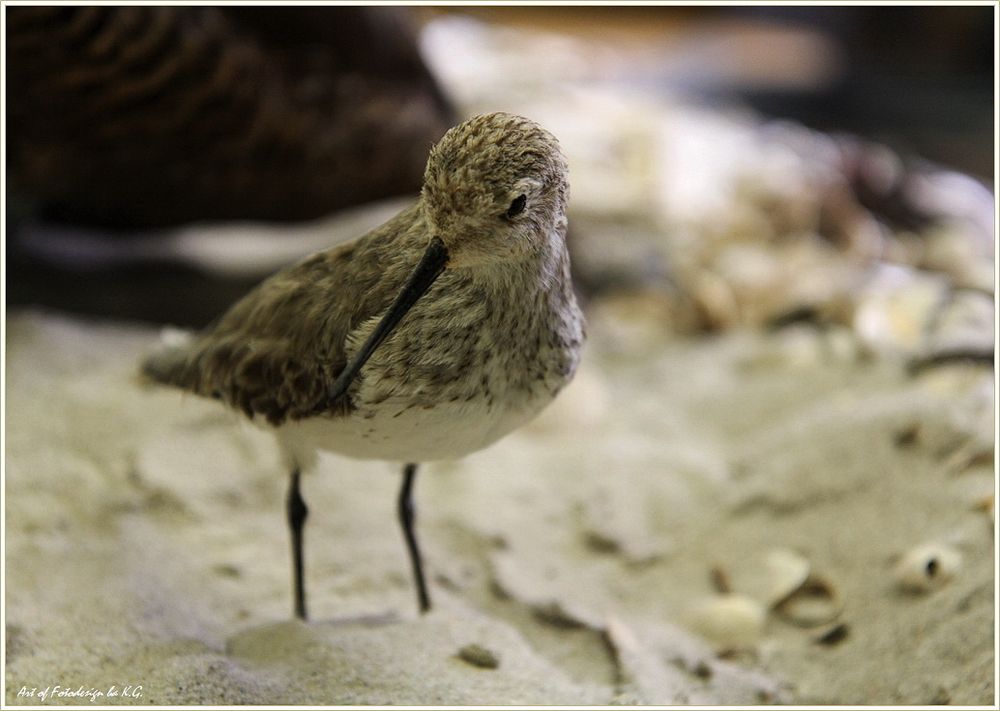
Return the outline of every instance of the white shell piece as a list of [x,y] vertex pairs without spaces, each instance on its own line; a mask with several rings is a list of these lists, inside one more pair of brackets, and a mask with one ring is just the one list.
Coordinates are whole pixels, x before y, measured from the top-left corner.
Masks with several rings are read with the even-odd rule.
[[904,554],[897,564],[894,573],[897,584],[903,589],[916,592],[925,592],[938,588],[954,576],[960,568],[962,561],[961,554],[953,548],[944,544],[930,542],[919,545]]
[[763,605],[756,600],[746,596],[737,594],[727,594],[713,597],[700,601],[689,612],[687,618],[688,627],[694,632],[719,648],[728,649],[752,647],[761,637],[766,617],[766,611]]
[[786,549],[774,549],[767,554],[765,561],[770,580],[770,586],[766,600],[769,606],[775,605],[788,597],[801,587],[809,576],[811,567],[809,561],[794,551]]

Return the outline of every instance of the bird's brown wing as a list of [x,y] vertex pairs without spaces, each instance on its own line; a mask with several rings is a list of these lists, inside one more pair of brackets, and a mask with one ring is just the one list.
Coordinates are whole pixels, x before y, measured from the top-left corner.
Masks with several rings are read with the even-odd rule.
[[274,425],[318,414],[343,415],[353,407],[346,396],[330,403],[328,390],[346,363],[345,340],[353,328],[384,310],[395,294],[393,286],[406,275],[390,250],[404,251],[398,240],[389,239],[411,221],[412,208],[356,242],[318,254],[267,279],[189,344],[168,348],[153,355],[143,363],[143,373],[154,381],[220,400],[243,411],[248,417],[261,416]]

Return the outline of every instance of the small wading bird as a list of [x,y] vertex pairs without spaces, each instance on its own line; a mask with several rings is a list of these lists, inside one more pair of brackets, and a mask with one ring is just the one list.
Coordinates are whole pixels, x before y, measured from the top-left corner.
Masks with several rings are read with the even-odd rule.
[[430,152],[419,200],[392,219],[355,241],[314,255],[270,277],[199,335],[160,350],[144,361],[143,372],[152,380],[219,400],[274,430],[291,472],[286,511],[291,530],[295,616],[307,617],[303,579],[303,527],[308,511],[300,492],[300,471],[314,465],[320,448],[352,457],[405,462],[398,511],[413,569],[421,612],[431,609],[414,527],[413,486],[418,462],[458,458],[489,445],[538,414],[574,375],[584,337],[584,322],[573,293],[566,241],[567,166],[554,137],[529,119],[503,113],[478,116],[451,129]]

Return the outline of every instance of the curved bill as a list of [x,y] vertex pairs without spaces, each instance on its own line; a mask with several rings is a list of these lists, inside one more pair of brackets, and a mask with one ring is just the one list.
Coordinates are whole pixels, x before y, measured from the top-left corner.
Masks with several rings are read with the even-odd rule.
[[406,284],[382,319],[362,346],[355,357],[338,376],[331,389],[329,402],[332,404],[345,393],[357,374],[381,343],[401,321],[405,315],[429,288],[445,268],[449,257],[447,249],[439,237],[433,237],[421,260],[410,276]]

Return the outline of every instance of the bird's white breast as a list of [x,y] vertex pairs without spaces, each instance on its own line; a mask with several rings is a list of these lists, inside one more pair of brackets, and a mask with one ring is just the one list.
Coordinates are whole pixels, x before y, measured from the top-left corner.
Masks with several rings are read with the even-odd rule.
[[299,465],[305,466],[317,450],[329,451],[358,459],[378,459],[402,462],[418,462],[456,459],[488,446],[534,417],[553,398],[540,397],[530,400],[490,407],[482,400],[454,403],[442,403],[430,408],[407,406],[402,402],[385,401],[377,407],[345,417],[312,418],[284,424],[277,433],[283,446]]

